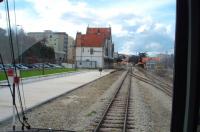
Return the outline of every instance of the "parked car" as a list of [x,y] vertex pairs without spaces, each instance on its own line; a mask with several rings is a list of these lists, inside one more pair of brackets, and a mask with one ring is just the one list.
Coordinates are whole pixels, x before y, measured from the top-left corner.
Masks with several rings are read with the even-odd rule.
[[4,65],[0,64],[0,71],[3,70],[3,66]]
[[55,68],[55,66],[54,66],[50,63],[45,64],[47,65],[51,68]]
[[22,64],[16,64],[16,67],[21,70],[25,70],[30,69]]
[[57,64],[51,64],[56,68],[61,68],[63,67]]
[[38,63],[33,64],[31,65],[36,68],[37,70],[37,68],[41,68],[41,65]]
[[36,63],[31,65],[35,66],[33,67],[40,68],[44,68],[42,67],[46,68],[50,68],[51,67],[46,64],[40,63]]
[[49,63],[48,64],[51,68],[55,68],[57,67],[53,64]]
[[47,64],[44,64],[44,68],[53,68]]
[[28,68],[28,69],[32,69],[33,67],[29,64],[24,64],[22,65]]
[[14,69],[13,65],[11,64],[6,64],[4,65],[6,70],[10,68]]
[[34,64],[30,64],[30,66],[31,66],[35,69],[39,68]]

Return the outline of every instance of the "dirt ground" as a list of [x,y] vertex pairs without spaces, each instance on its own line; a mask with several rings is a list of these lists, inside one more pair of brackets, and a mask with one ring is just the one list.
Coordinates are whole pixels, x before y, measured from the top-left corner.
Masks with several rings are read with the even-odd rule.
[[[34,109],[31,111],[27,113],[28,121],[34,129],[35,128],[43,128],[62,129],[83,131],[84,128],[90,124],[93,118],[91,118],[94,114],[95,116],[97,112],[93,110],[89,109],[110,87],[118,78],[122,75],[123,71],[118,71],[101,78],[100,79],[85,86],[69,93],[50,102],[39,107]],[[0,124],[0,131],[5,131],[10,130],[11,126],[11,120]],[[19,123],[18,121],[17,126],[19,129]]]
[[[91,131],[97,123],[114,92],[115,91],[120,79],[124,76],[124,71],[119,71],[112,74],[110,74],[98,80],[83,87],[54,100],[51,102],[35,109],[28,113],[29,121],[32,127],[43,128],[64,129],[68,130],[83,131]],[[132,79],[131,96],[131,100],[133,109],[134,127],[134,132],[169,132],[170,128],[171,108],[172,98],[158,89],[150,85],[133,78]],[[4,131],[9,129],[11,125],[11,120],[0,125],[0,131]],[[145,74],[142,73],[137,70],[134,70],[135,73],[141,76],[148,78]]]
[[[171,109],[172,107],[172,97],[169,96],[162,91],[146,83],[136,79],[133,76],[132,81],[131,97],[133,104],[133,114],[135,125],[135,132],[142,132],[140,131],[149,132],[170,132]],[[134,73],[135,71],[138,75],[140,72],[136,70],[135,69]],[[144,76],[146,75],[142,74],[140,74]]]

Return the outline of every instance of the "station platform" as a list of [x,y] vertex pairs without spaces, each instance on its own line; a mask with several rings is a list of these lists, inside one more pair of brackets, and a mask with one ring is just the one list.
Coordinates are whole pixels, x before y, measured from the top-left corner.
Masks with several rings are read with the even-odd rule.
[[[104,76],[114,71],[113,69],[102,70],[101,76],[98,70],[89,70],[81,72],[75,73],[77,74],[72,74],[69,76],[59,76],[59,75],[55,77],[41,80],[36,81],[33,78],[31,82],[29,79],[29,81],[23,84],[24,94],[25,94],[26,104],[27,110],[29,110],[44,103],[57,97],[80,87],[86,84]],[[3,87],[5,88],[0,88],[0,122],[1,122],[8,119],[12,117],[12,99],[10,91],[8,87]],[[18,109],[20,110],[18,100],[16,100]],[[16,90],[16,98],[18,97],[17,92]]]

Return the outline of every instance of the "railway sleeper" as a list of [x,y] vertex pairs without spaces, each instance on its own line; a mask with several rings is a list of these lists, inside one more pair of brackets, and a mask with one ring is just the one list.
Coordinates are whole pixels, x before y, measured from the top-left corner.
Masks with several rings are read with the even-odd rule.
[[103,123],[101,126],[101,128],[119,128],[123,129],[123,125],[125,124],[109,124]]
[[123,122],[124,118],[118,117],[113,117],[109,116],[111,117],[107,116],[106,115],[105,120],[122,120]]
[[124,117],[125,114],[115,114],[117,113],[113,114],[115,113],[111,114],[110,113],[106,115],[106,116],[110,117],[108,116],[113,117]]
[[125,110],[112,110],[108,112],[111,113],[118,113],[122,114],[125,113]]
[[103,123],[114,124],[123,124],[125,122],[122,120],[104,120]]
[[99,132],[122,132],[122,129],[120,128],[100,128]]
[[[118,101],[122,102],[120,101],[125,100],[127,99],[124,97],[120,97],[118,96],[113,100],[117,102]],[[124,96],[126,95],[122,95],[120,96]]]
[[113,107],[124,108],[125,106],[125,104],[113,104],[111,108]]
[[133,125],[135,122],[135,120],[128,120],[127,123],[127,125]]

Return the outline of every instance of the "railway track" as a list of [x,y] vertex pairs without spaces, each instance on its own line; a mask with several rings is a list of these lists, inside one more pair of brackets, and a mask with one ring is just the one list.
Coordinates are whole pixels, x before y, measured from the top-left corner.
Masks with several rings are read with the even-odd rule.
[[140,68],[139,71],[149,78],[151,78],[151,81],[163,86],[169,87],[173,87],[172,86],[162,80],[158,78],[153,75],[151,75],[153,74],[146,71],[145,70]]
[[131,108],[129,107],[130,99],[131,82],[131,78],[129,74],[127,73],[132,73],[132,71],[133,70],[129,69],[124,77],[121,82],[113,96],[109,104],[106,108],[96,127],[93,131],[94,132],[109,132],[113,131],[118,132],[125,132],[129,130],[134,129],[131,125],[130,122],[131,122],[131,118],[129,118],[129,116]]
[[133,74],[129,74],[139,80],[149,84],[153,86],[162,91],[171,97],[172,97],[172,88],[170,86],[160,83],[155,82],[157,81],[153,81],[149,79],[147,79],[138,75],[131,73]]
[[131,83],[132,77],[149,84],[153,86],[167,94],[167,95],[172,96],[172,91],[170,86],[164,84],[158,83],[155,82],[157,81],[153,81],[150,79],[145,78],[135,74],[132,71],[132,69],[129,69],[117,88],[116,87],[116,92],[114,93],[112,98],[105,109],[105,110],[97,123],[95,127],[96,128],[91,131],[96,132],[113,132],[111,131],[118,132],[132,132],[136,131],[135,127],[134,126],[135,118],[133,114],[134,108],[134,104],[131,96]]

